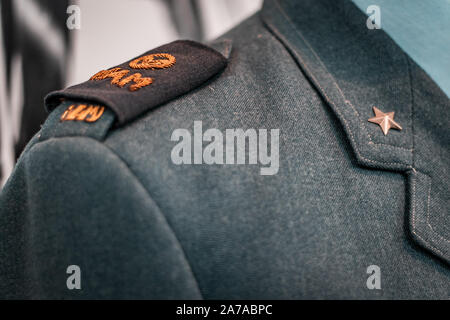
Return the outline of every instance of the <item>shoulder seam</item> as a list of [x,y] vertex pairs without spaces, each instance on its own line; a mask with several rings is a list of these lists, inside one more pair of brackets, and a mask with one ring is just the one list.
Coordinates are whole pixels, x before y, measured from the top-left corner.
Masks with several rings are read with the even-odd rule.
[[173,228],[169,222],[166,216],[162,211],[161,208],[151,195],[148,190],[126,162],[114,151],[103,143],[94,139],[90,137],[84,136],[67,136],[63,137],[51,137],[51,138],[36,142],[26,153],[30,153],[36,146],[48,141],[53,140],[61,140],[69,138],[74,138],[91,140],[95,143],[100,144],[110,152],[119,161],[126,167],[128,171],[135,180],[142,188],[145,192],[149,200],[155,205],[165,222],[177,242],[182,253],[187,266],[190,273],[191,273],[192,277],[195,282],[198,292],[201,298],[204,299],[203,295],[200,288],[197,278],[188,259],[185,251],[180,241]]

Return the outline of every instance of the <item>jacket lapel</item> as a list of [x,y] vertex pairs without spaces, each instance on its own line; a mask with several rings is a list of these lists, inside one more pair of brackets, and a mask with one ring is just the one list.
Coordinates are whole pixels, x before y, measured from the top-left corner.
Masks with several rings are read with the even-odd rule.
[[[360,166],[408,173],[409,179],[408,202],[409,220],[411,235],[414,239],[445,260],[450,261],[449,242],[445,231],[449,228],[448,214],[436,213],[434,223],[446,225],[439,235],[433,233],[431,224],[425,217],[430,214],[428,202],[434,197],[427,197],[430,181],[449,185],[438,172],[431,172],[425,167],[417,167],[415,160],[417,153],[415,149],[415,128],[414,111],[416,103],[414,99],[414,73],[417,67],[383,30],[366,28],[367,16],[350,1],[310,0],[294,1],[270,0],[265,2],[261,15],[265,25],[285,46],[306,76],[337,116],[350,142],[354,154]],[[373,106],[385,113],[394,112],[395,123],[401,126],[402,130],[390,130],[386,135],[378,124],[367,121],[375,116]],[[448,208],[448,199],[436,199],[437,202]],[[449,104],[444,94],[439,100],[441,104]],[[441,167],[445,168],[446,164],[442,162]],[[423,173],[427,178],[418,176]]]

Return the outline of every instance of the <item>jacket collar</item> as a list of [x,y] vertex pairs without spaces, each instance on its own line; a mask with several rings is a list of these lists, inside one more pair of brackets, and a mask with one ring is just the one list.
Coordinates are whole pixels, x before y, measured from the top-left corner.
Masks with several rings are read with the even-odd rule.
[[[450,187],[448,170],[450,156],[447,147],[450,100],[437,86],[394,42],[383,30],[366,28],[367,16],[348,0],[266,0],[261,15],[264,24],[285,46],[314,87],[334,112],[341,123],[358,162],[361,166],[406,172],[408,177],[407,191],[405,199],[410,234],[414,240],[450,264],[450,221],[448,211],[450,204],[448,194]],[[373,115],[372,106],[386,112],[395,111],[395,120],[403,127],[402,131],[391,130],[386,137],[378,125],[367,122]]]
[[[366,25],[367,16],[350,1],[342,0],[304,0],[300,1],[278,0],[269,0],[264,3],[261,17],[269,29],[288,49],[300,67],[339,119],[348,137],[358,161],[362,164],[371,167],[404,171],[412,168],[413,163],[412,102],[408,59],[401,49],[381,30],[369,30]],[[385,136],[379,126],[368,122],[369,118],[373,117],[373,105],[385,112],[395,111],[395,121],[402,125],[403,131],[392,130]]]

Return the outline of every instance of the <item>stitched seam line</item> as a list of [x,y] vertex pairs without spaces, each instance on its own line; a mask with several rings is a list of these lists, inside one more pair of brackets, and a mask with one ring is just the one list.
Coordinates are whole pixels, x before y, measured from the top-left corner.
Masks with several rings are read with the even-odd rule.
[[[415,103],[414,98],[413,84],[412,75],[411,64],[409,58],[405,53],[404,55],[406,59],[408,70],[410,86],[411,106],[411,128],[412,134],[413,150],[415,147],[415,143],[414,120],[414,116],[415,112],[414,103]],[[413,234],[414,234],[425,243],[429,245],[442,255],[443,255],[440,250],[433,246],[428,242],[426,241],[416,233],[415,214],[415,200],[416,196],[415,191],[415,183],[416,177],[413,180],[413,210],[412,214],[413,224]],[[426,220],[427,224],[430,228],[433,234],[435,234],[440,238],[448,242],[450,241],[444,238],[439,234],[435,231],[429,222],[430,202],[431,189],[432,185],[432,180],[430,176],[426,175],[430,179],[429,186],[427,202],[427,209]],[[414,152],[412,155],[413,168],[414,168],[415,164]],[[413,169],[413,170],[414,174],[417,174],[417,170]]]
[[[314,75],[310,70],[308,66],[302,58],[302,57],[295,52],[293,52],[297,58],[301,61],[307,71],[316,84],[321,90],[322,95],[326,98],[327,102],[334,106],[335,110],[343,121],[345,126],[348,131],[350,135],[351,140],[355,147],[354,149],[358,156],[360,158],[368,162],[382,164],[406,166],[406,168],[413,168],[408,164],[400,162],[388,162],[372,160],[364,157],[358,149],[358,145],[355,141],[354,136],[350,127],[347,121],[333,101],[329,98],[320,84],[317,80]],[[277,30],[277,36],[284,40],[283,41],[287,42],[286,38],[282,35],[274,25],[267,21],[264,21],[268,24],[275,30]],[[391,146],[394,147],[396,146]]]
[[[354,106],[351,101],[347,99],[341,89],[332,75],[328,70],[318,55],[301,33],[296,27],[279,3],[278,0],[275,0],[275,2],[278,7],[280,11],[295,31],[297,35],[299,35],[322,66],[324,69],[330,76],[334,84],[337,88],[342,97],[348,105],[349,104],[357,116],[358,119],[367,135],[370,142],[372,142],[371,136],[368,131],[365,122],[361,120],[361,118],[359,114]],[[413,150],[388,144],[380,143],[375,143],[378,145],[385,145],[394,148],[402,149],[403,150],[411,151]]]
[[[415,129],[414,125],[415,107],[415,103],[413,87],[413,80],[410,60],[406,53],[404,53],[406,60],[408,71],[409,77],[410,91],[411,103],[410,101],[411,107],[411,124],[412,140],[413,150],[415,149]],[[412,155],[412,164],[414,168],[415,166],[415,155],[413,151]]]
[[[141,181],[131,169],[129,165],[115,152],[110,148],[104,144],[90,137],[82,136],[73,136],[77,138],[82,138],[93,141],[98,144],[102,145],[104,147],[116,157],[127,169],[131,175],[142,188],[145,192],[150,201],[155,204],[160,213],[169,229],[172,233],[179,246],[180,249],[186,262],[187,267],[191,274],[195,282],[198,291],[202,299],[204,299],[202,292],[201,292],[197,278],[194,273],[189,261],[186,255],[185,251],[174,230],[168,221],[167,218],[162,211],[160,207],[142,183]],[[28,151],[30,153],[32,149],[36,146],[46,141],[55,140],[60,140],[72,137],[53,137],[48,139],[41,141],[36,142]]]
[[438,252],[441,256],[446,257],[446,255],[441,252],[441,251],[428,241],[422,238],[416,231],[416,221],[415,217],[416,197],[416,191],[415,193],[416,187],[415,188],[416,182],[416,176],[414,176],[412,184],[412,220],[413,218],[412,224],[413,228],[412,233],[419,239],[424,243]]
[[[408,68],[410,86],[411,104],[411,128],[412,132],[413,150],[415,147],[415,141],[414,122],[414,118],[415,110],[414,106],[415,102],[414,98],[413,81],[412,71],[411,66],[411,62],[408,56],[404,53],[406,60]],[[427,209],[426,220],[427,224],[430,228],[433,234],[437,235],[441,239],[447,242],[450,242],[447,238],[443,236],[436,231],[431,224],[429,219],[430,215],[430,201],[432,185],[432,180],[430,176],[425,174],[429,179],[429,187],[427,201]],[[413,152],[413,168],[415,164],[415,158]]]

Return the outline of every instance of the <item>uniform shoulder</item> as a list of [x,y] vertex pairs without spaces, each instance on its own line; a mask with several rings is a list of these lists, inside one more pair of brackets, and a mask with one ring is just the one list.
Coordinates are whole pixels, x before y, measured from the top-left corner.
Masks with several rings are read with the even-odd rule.
[[[217,41],[208,46],[197,42],[186,40],[178,40],[151,50],[141,55],[112,68],[100,71],[95,74],[86,82],[61,90],[50,93],[45,99],[46,108],[51,114],[48,121],[58,125],[78,122],[78,124],[67,126],[84,128],[81,130],[93,131],[84,127],[105,118],[103,127],[114,124],[122,125],[159,106],[189,92],[211,80],[223,71],[227,65],[227,61],[231,48],[231,41],[227,40]],[[56,135],[54,127],[50,135]]]

